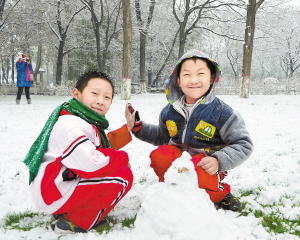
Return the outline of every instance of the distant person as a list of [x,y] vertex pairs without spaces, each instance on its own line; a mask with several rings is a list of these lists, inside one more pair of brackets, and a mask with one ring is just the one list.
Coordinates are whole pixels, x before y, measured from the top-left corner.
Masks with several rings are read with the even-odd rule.
[[230,186],[228,184],[221,182],[227,174],[227,171],[236,167],[243,163],[251,154],[253,150],[253,145],[251,139],[244,122],[240,114],[215,96],[215,88],[219,80],[221,73],[219,66],[203,52],[192,50],[183,55],[177,63],[167,82],[166,89],[166,93],[169,104],[163,108],[160,114],[158,126],[139,121],[135,121],[135,110],[132,114],[128,109],[125,113],[128,128],[139,139],[155,145],[159,147],[150,153],[151,162],[151,166],[159,178],[159,181],[164,181],[164,175],[174,160],[180,157],[183,151],[187,151],[191,154],[193,163],[198,177],[198,184],[199,188],[205,189],[216,208],[221,208],[228,210],[236,211],[241,207],[241,203],[231,192]]
[[23,53],[19,53],[19,59],[16,63],[17,75],[17,85],[18,89],[16,101],[16,104],[20,104],[21,97],[23,92],[23,88],[25,87],[25,92],[28,105],[29,104],[31,104],[30,91],[30,87],[32,87],[31,77],[30,75],[30,71],[32,71],[32,65],[30,59],[26,58],[26,57]]
[[115,131],[106,134],[104,130],[108,128],[109,124],[105,116],[111,105],[114,94],[114,86],[109,76],[103,72],[89,71],[80,76],[72,93],[73,98],[57,107],[52,113],[39,136],[30,149],[24,161],[30,170],[30,184],[32,180],[32,193],[34,202],[37,208],[47,214],[53,214],[57,220],[56,229],[60,231],[85,232],[92,229],[102,229],[109,224],[104,218],[128,192],[132,186],[133,178],[127,153],[118,149],[123,147],[132,140],[126,125]]

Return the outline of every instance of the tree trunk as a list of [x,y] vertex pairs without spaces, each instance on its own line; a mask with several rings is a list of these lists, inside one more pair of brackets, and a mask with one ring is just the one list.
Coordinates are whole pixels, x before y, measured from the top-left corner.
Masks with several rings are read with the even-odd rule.
[[2,59],[2,70],[1,68],[2,74],[2,83],[5,83],[5,74],[4,63]]
[[292,78],[294,73],[295,68],[294,70],[294,63],[292,55],[291,57],[291,52],[290,50],[289,57],[289,78]]
[[6,63],[6,84],[9,84],[9,79],[8,81],[9,76],[10,62],[9,58],[7,58]]
[[145,74],[146,76],[145,69],[145,57],[146,39],[146,34],[142,31],[140,31],[140,89],[139,93],[146,93],[146,85]]
[[1,23],[3,16],[4,8],[6,1],[7,0],[2,0],[0,3],[0,23]]
[[15,58],[14,54],[12,54],[11,59],[11,63],[12,67],[11,74],[12,83],[14,84],[14,76],[15,62]]
[[56,84],[57,86],[61,86],[62,74],[63,55],[64,45],[65,43],[63,39],[62,41],[60,41],[58,52],[58,55],[56,67]]
[[95,14],[93,5],[92,1],[90,1],[91,11],[92,20],[94,32],[96,40],[96,45],[97,61],[98,67],[101,72],[103,69],[101,58],[101,54],[100,37],[100,32],[99,28],[100,26],[97,18]]
[[185,25],[184,23],[180,25],[179,40],[179,46],[178,59],[181,58],[182,55],[184,54],[185,46],[186,37],[185,32]]
[[121,98],[121,100],[130,100],[131,98],[131,69],[132,47],[132,25],[130,7],[130,0],[122,0],[123,20],[123,56],[122,77]]
[[41,66],[42,56],[42,46],[41,42],[38,46],[37,58],[36,62],[36,66],[34,70],[33,80],[35,83],[36,85],[37,83],[37,75],[39,74],[39,70]]
[[103,67],[101,61],[101,52],[100,41],[100,37],[99,28],[97,27],[98,28],[94,29],[96,40],[96,46],[97,60],[99,71],[102,71],[103,69]]
[[245,42],[243,48],[243,58],[242,79],[242,83],[240,95],[241,98],[249,98],[250,86],[251,62],[252,64],[253,43],[254,39],[255,23],[255,19],[257,10],[264,0],[260,0],[257,4],[255,0],[249,0],[247,7],[246,27],[245,30]]
[[[2,83],[4,83],[8,84],[8,77],[9,65],[9,61],[7,58],[5,62],[5,60],[2,59],[1,64],[2,62]],[[6,69],[4,68],[7,67]],[[6,65],[5,63],[6,62]]]
[[146,56],[145,58],[146,44],[146,39],[149,27],[153,17],[154,10],[155,4],[155,0],[150,0],[149,11],[148,19],[145,25],[142,19],[142,13],[140,4],[140,0],[135,0],[136,17],[138,22],[139,29],[140,35],[140,89],[139,93],[145,93],[147,92],[146,88],[147,86],[145,78],[146,73],[145,66]]

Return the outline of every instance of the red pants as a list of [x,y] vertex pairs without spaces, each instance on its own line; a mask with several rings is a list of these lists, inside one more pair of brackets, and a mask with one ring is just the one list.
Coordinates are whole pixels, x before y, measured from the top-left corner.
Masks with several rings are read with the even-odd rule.
[[[191,161],[194,163],[195,168],[198,178],[198,184],[199,188],[204,189],[209,195],[212,202],[215,203],[221,201],[230,191],[230,186],[221,182],[226,176],[226,172],[218,172],[214,175],[210,175],[203,170],[202,168],[197,166],[197,164],[199,161],[199,153],[197,159],[192,157]],[[168,169],[171,165],[173,161],[180,157],[182,155],[182,151],[175,146],[167,145],[162,145],[155,150],[151,152],[150,156],[151,160],[151,166],[154,170],[159,179],[160,183],[164,181],[164,175]],[[203,157],[207,156],[203,154]]]
[[133,176],[130,168],[126,166],[116,171],[111,173],[107,176],[100,178],[82,179],[69,199],[60,209],[52,214],[60,214],[65,213],[66,217],[67,218],[74,223],[85,230],[89,230],[100,222],[128,192],[132,186]]

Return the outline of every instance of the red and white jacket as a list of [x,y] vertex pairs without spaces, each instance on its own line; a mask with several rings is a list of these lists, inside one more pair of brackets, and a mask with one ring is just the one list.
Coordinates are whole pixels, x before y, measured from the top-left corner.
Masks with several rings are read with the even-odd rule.
[[115,131],[108,133],[107,135],[111,144],[111,148],[102,149],[99,133],[96,127],[88,123],[79,117],[70,114],[63,110],[61,115],[55,124],[50,135],[47,149],[42,159],[40,167],[37,175],[32,183],[32,193],[34,202],[37,208],[47,214],[53,213],[62,207],[70,197],[81,179],[90,179],[96,177],[102,177],[111,172],[128,165],[128,157],[125,151],[116,151],[127,144],[132,140],[131,135],[128,131],[126,125]]

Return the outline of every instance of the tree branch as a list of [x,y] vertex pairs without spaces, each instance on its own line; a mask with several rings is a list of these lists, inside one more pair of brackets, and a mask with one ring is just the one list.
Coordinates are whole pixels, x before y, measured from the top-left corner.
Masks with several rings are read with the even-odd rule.
[[179,24],[182,22],[180,21],[176,12],[175,7],[176,0],[173,0],[173,14],[175,17],[175,18]]
[[256,3],[255,8],[255,12],[257,12],[257,11],[264,1],[265,0],[260,0],[260,1]]
[[1,21],[3,22],[0,25],[0,30],[1,30],[9,16],[11,14],[13,10],[21,0],[18,0],[12,7],[7,14],[3,21],[2,20],[3,16],[5,1],[2,2],[0,8],[1,6],[0,11],[0,21]]
[[225,37],[232,40],[241,41],[241,42],[245,40],[244,39],[240,39],[231,37],[224,34],[222,34],[215,32],[208,28],[204,27],[197,27],[197,26],[194,28],[203,29],[209,31],[219,36]]

